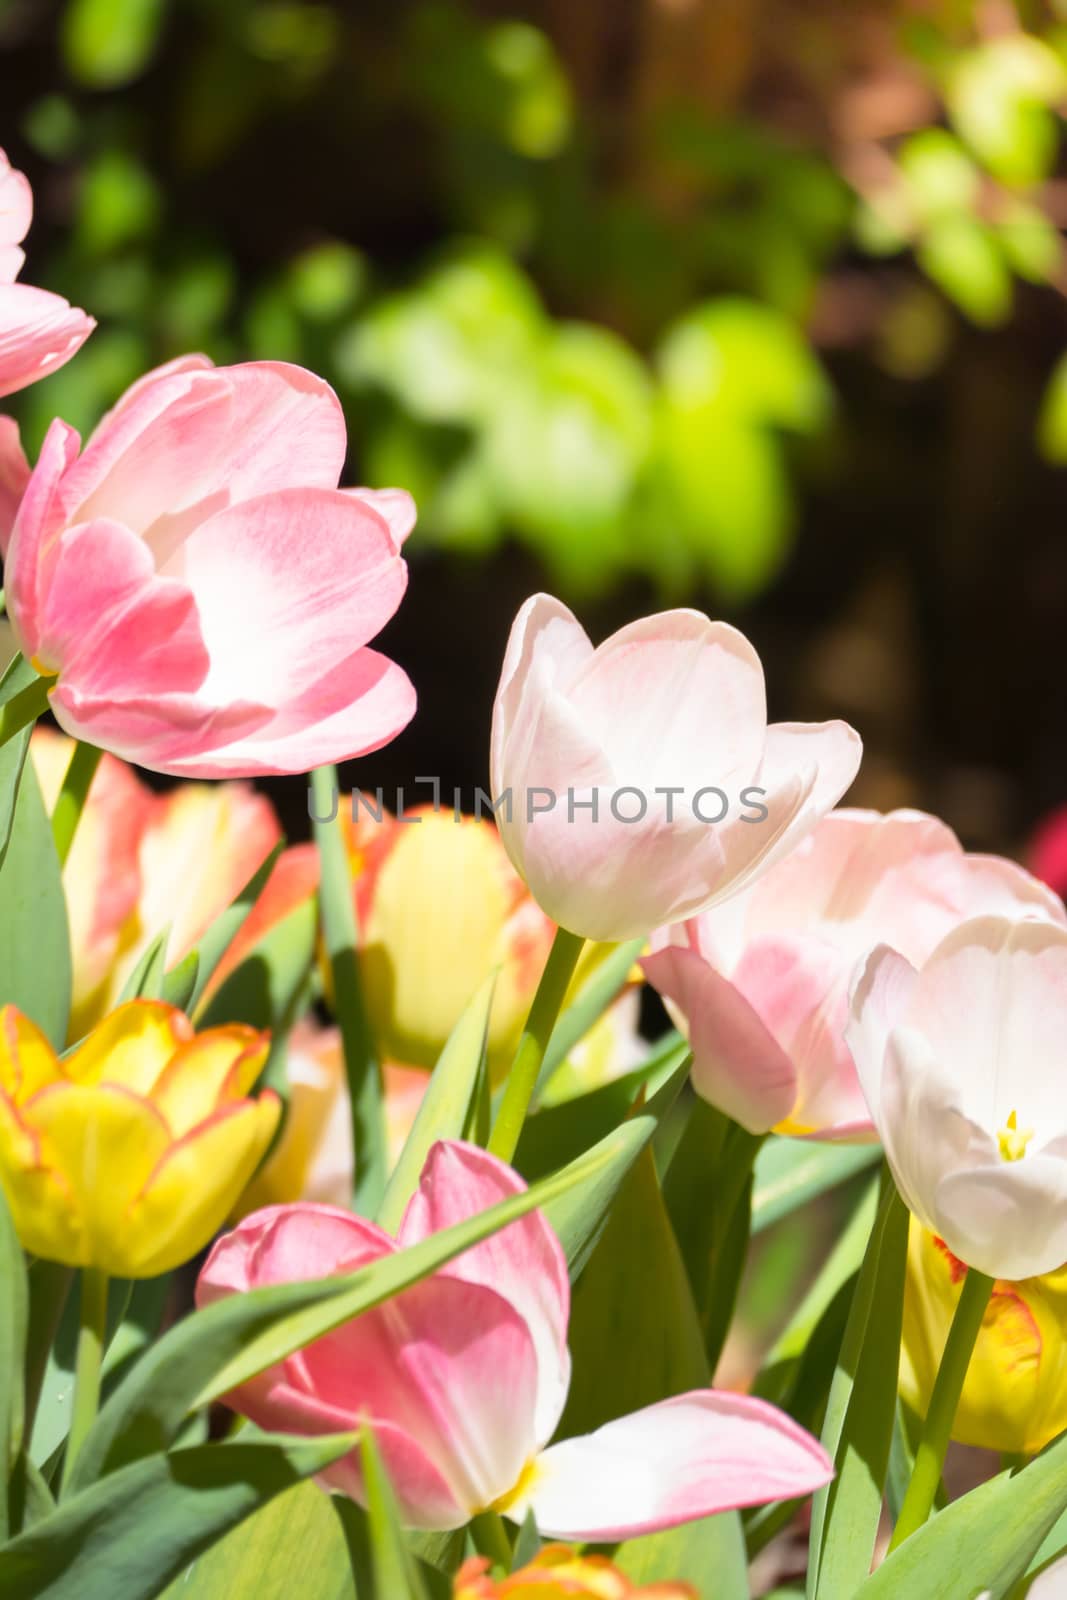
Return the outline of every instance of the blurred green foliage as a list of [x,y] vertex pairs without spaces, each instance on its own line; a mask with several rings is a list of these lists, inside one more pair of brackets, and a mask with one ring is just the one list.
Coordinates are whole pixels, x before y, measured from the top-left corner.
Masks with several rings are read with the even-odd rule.
[[[856,119],[851,66],[835,40],[839,14],[829,3],[783,41],[770,41],[746,6],[724,21],[710,0],[686,9],[695,42],[687,57],[671,41],[678,8],[648,0],[627,63],[616,63],[622,26],[609,3],[490,6],[447,0],[351,5],[342,0],[73,0],[33,13],[30,0],[10,0],[0,13],[11,57],[34,61],[16,126],[46,179],[47,244],[31,236],[31,279],[63,292],[99,317],[100,329],[75,362],[14,402],[34,447],[55,412],[85,430],[145,367],[195,346],[222,360],[271,357],[312,365],[338,387],[353,431],[353,476],[410,487],[421,505],[418,539],[473,556],[515,537],[533,550],[566,593],[583,593],[638,573],[673,597],[707,585],[729,601],[758,594],[785,561],[804,483],[827,468],[840,415],[819,345],[840,343],[841,283],[851,271],[895,273],[858,335],[870,361],[903,379],[926,376],[952,345],[954,310],[982,328],[1012,317],[1021,281],[1062,294],[1066,279],[1055,191],[1067,90],[1067,23],[985,27],[977,7],[886,5],[879,115]],[[1048,459],[1067,462],[1067,374],[1060,364],[1034,430]]]

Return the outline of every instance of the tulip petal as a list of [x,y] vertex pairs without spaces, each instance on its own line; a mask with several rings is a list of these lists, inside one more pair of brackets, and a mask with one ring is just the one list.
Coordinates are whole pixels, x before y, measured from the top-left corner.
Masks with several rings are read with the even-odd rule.
[[0,1181],[19,1239],[27,1253],[72,1265],[87,1261],[83,1220],[76,1206],[72,1190],[62,1174],[42,1161],[39,1137],[24,1125],[14,1107],[4,1095],[0,1093]]
[[179,1048],[193,1039],[193,1027],[183,1013],[161,1001],[138,999],[125,1003],[110,1013],[63,1063],[63,1073],[73,1082],[88,1087],[104,1083],[121,1087],[136,1095],[147,1097]]
[[1067,1164],[1062,1155],[1050,1156],[1037,1151],[1016,1162],[999,1162],[991,1150],[990,1160],[980,1166],[945,1173],[936,1189],[937,1230],[954,1254],[971,1266],[991,1276],[1013,1282],[1043,1276],[1060,1268],[1067,1259]]
[[316,1279],[355,1269],[361,1264],[396,1250],[395,1241],[377,1225],[338,1207],[299,1201],[291,1205],[267,1206],[245,1217],[216,1242],[198,1279],[197,1306],[209,1304],[226,1294],[264,1285]]
[[792,1062],[744,996],[695,952],[673,946],[640,961],[649,983],[688,1020],[688,1037],[693,1052],[692,1083],[698,1094],[753,1133],[764,1133],[790,1116],[797,1096],[797,1075]]
[[24,1105],[21,1118],[29,1131],[38,1139],[42,1165],[61,1174],[71,1192],[73,1209],[83,1224],[82,1255],[69,1265],[94,1265],[113,1275],[131,1276],[128,1206],[169,1146],[170,1138],[166,1124],[149,1102],[123,1088],[103,1083],[91,1088],[77,1083],[47,1086]]
[[40,631],[40,608],[42,596],[46,595],[58,534],[63,522],[62,481],[67,468],[76,458],[80,442],[78,433],[59,419],[53,420],[46,434],[37,462],[23,493],[4,557],[5,595],[20,649],[29,661],[38,654]]
[[[539,1443],[551,1438],[562,1412],[570,1382],[570,1360],[566,1339],[571,1291],[564,1252],[542,1212],[534,1211],[459,1256],[443,1269],[443,1274],[496,1290],[524,1319],[533,1340],[538,1369],[535,1429]],[[495,1204],[525,1190],[526,1185],[510,1167],[480,1148],[452,1140],[435,1142],[426,1160],[418,1190],[408,1205],[397,1239],[405,1247],[480,1213]]]
[[0,416],[0,557],[6,557],[15,518],[30,476],[30,468],[21,445],[18,425],[14,418]]
[[0,1093],[17,1106],[46,1085],[62,1080],[62,1071],[51,1044],[40,1029],[14,1006],[9,1004],[0,1009]]
[[28,180],[23,173],[13,168],[5,152],[0,149],[0,250],[9,251],[21,244],[29,229],[32,220],[33,208],[32,190]]
[[706,1389],[677,1396],[610,1423],[590,1434],[555,1445],[537,1457],[528,1488],[506,1507],[508,1517],[518,1522],[532,1509],[540,1530],[557,1537],[595,1541],[615,1541],[663,1529],[725,1510],[809,1494],[830,1480],[833,1466],[819,1444],[785,1414],[760,1400]]
[[[173,578],[157,575],[145,543],[122,524],[98,520],[66,528],[56,542],[48,589],[40,613],[36,654],[52,671],[61,671],[86,696],[118,695],[123,697],[197,690],[210,666],[194,598],[187,586]],[[93,617],[93,627],[86,628],[86,615]]]
[[269,1145],[281,1114],[281,1101],[268,1089],[254,1101],[244,1100],[224,1107],[164,1151],[129,1206],[124,1222],[125,1274],[131,1276],[154,1276],[174,1269],[197,1253],[224,1223]]
[[569,686],[568,696],[581,719],[606,750],[618,782],[642,787],[681,786],[690,794],[706,784],[728,787],[751,776],[760,760],[767,725],[763,668],[754,647],[735,629],[693,610],[681,609],[641,618],[616,632],[582,665]]
[[269,1035],[244,1025],[233,1024],[205,1030],[177,1050],[152,1089],[152,1101],[166,1119],[173,1135],[179,1139],[210,1118],[215,1111],[232,1100],[243,1098],[252,1087],[266,1060],[270,1043]]
[[213,513],[242,500],[299,484],[333,489],[338,480],[345,456],[345,422],[336,396],[325,382],[304,369],[282,363],[256,362],[220,369],[193,362],[173,363],[142,380],[98,426],[64,486],[71,521],[105,516],[122,522],[144,536],[161,564],[179,548],[185,536]]
[[[0,282],[0,396],[10,395],[55,371],[73,357],[96,326],[95,320],[60,296],[22,283]],[[7,256],[3,268],[10,270],[11,258]]]
[[395,548],[398,552],[414,527],[417,519],[416,505],[412,496],[405,490],[394,488],[379,490],[358,488],[343,491],[364,503],[382,517],[389,529]]
[[505,746],[523,743],[523,724],[537,715],[537,700],[556,683],[568,682],[594,651],[590,640],[568,608],[548,594],[537,594],[524,602],[511,628],[494,706],[491,737],[491,779],[494,795],[500,794],[507,781],[536,782],[537,778],[527,780],[522,761],[514,760],[510,748],[505,762]]
[[882,1082],[890,1033],[905,1014],[917,975],[914,967],[902,956],[886,945],[878,945],[856,969],[851,986],[850,1017],[845,1027],[845,1037],[852,1054],[860,1084],[873,1121],[882,1130]]

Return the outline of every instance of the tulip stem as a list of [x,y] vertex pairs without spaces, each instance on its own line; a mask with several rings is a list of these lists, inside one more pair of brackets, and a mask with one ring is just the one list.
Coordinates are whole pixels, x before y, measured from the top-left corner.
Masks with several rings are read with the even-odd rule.
[[52,815],[52,830],[60,866],[65,864],[86,802],[87,796],[103,752],[91,744],[78,742],[73,750]]
[[949,1439],[970,1361],[994,1285],[994,1279],[970,1267],[967,1272],[937,1373],[910,1480],[889,1548],[891,1552],[927,1521],[936,1495]]
[[55,682],[55,677],[39,677],[0,706],[0,747],[7,743],[48,709],[48,692]]
[[471,1522],[470,1531],[475,1547],[481,1555],[488,1557],[495,1567],[500,1567],[506,1575],[511,1572],[513,1557],[512,1545],[500,1514],[490,1510],[476,1515]]
[[549,1041],[585,940],[561,927],[557,931],[512,1064],[488,1145],[489,1152],[510,1163],[515,1152]]
[[80,1322],[76,1358],[74,1396],[70,1427],[63,1466],[61,1493],[66,1487],[84,1440],[96,1416],[99,1405],[101,1370],[106,1333],[108,1302],[108,1276],[98,1269],[86,1267],[80,1273]]

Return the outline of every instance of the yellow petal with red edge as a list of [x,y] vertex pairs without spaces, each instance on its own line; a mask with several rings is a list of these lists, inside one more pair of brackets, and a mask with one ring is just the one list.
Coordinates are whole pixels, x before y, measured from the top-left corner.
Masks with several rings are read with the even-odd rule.
[[267,1090],[255,1101],[242,1101],[222,1109],[171,1148],[127,1216],[127,1234],[132,1263],[126,1269],[129,1276],[152,1276],[168,1271],[190,1259],[222,1227],[267,1148],[279,1121],[281,1105],[276,1095]]
[[42,1164],[38,1139],[22,1124],[14,1106],[0,1094],[0,1186],[4,1192],[16,1231],[23,1246],[29,1253],[72,1266],[84,1264],[84,1231],[69,1187],[61,1174],[51,1171]]
[[62,1072],[51,1044],[37,1026],[12,1005],[5,1005],[0,1012],[0,1091],[18,1105],[49,1083],[61,1080]]
[[61,1174],[71,1193],[71,1204],[81,1224],[84,1261],[112,1275],[131,1276],[128,1242],[128,1208],[172,1143],[165,1123],[151,1105],[126,1089],[105,1084],[94,1087],[66,1083],[45,1089],[22,1108],[22,1119],[29,1133],[36,1137],[42,1165]]
[[159,1001],[133,1000],[120,1006],[102,1021],[64,1063],[65,1074],[74,1082],[85,1085],[110,1084],[122,1087],[146,1098],[176,1051],[193,1037],[192,1023],[176,1008]]
[[207,1030],[180,1048],[170,1061],[152,1091],[152,1102],[166,1119],[175,1138],[180,1138],[207,1119],[222,1105],[244,1097],[251,1088],[263,1067],[269,1050],[269,1035],[247,1026],[236,1024]]

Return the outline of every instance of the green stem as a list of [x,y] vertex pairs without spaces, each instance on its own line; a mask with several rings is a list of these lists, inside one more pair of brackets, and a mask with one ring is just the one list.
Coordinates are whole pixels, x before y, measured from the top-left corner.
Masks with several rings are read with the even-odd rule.
[[108,1280],[106,1274],[94,1268],[82,1268],[80,1279],[80,1324],[76,1357],[74,1396],[70,1428],[63,1465],[61,1492],[65,1489],[84,1440],[96,1416],[99,1404],[101,1368],[106,1334],[108,1302]]
[[967,1272],[934,1385],[911,1478],[889,1548],[893,1550],[926,1522],[935,1498],[949,1439],[970,1361],[994,1284],[993,1279],[971,1267]]
[[60,865],[66,862],[86,801],[91,784],[103,752],[91,744],[78,741],[71,756],[52,815],[52,830]]
[[358,962],[358,933],[351,873],[338,815],[330,815],[340,803],[336,767],[323,767],[310,774],[314,806],[313,831],[320,858],[320,912],[323,936],[333,981],[333,1006],[340,1031],[351,1106],[354,1165],[354,1203],[360,1214],[375,1215],[385,1190],[387,1166],[382,1080],[378,1054],[363,995]]
[[508,1078],[488,1146],[489,1152],[510,1163],[515,1152],[549,1041],[584,943],[584,938],[558,927]]
[[56,1337],[74,1276],[73,1269],[44,1259],[36,1259],[29,1269],[29,1319],[26,1344],[25,1371],[25,1437],[30,1439],[50,1354]]
[[0,747],[7,743],[24,728],[35,721],[39,715],[48,710],[48,691],[54,684],[55,678],[39,677],[0,707]]
[[481,1513],[474,1517],[470,1526],[471,1537],[479,1553],[489,1558],[495,1567],[500,1567],[506,1575],[511,1571],[513,1555],[512,1545],[500,1514],[490,1510]]

